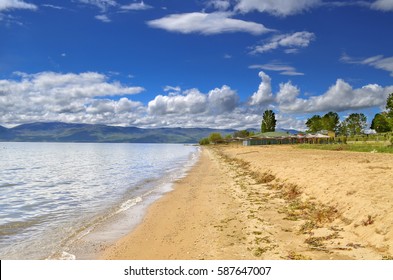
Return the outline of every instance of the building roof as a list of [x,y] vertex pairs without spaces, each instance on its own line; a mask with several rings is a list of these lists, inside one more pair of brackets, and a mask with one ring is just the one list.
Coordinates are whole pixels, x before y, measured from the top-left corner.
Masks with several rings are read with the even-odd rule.
[[251,137],[254,138],[268,138],[283,137],[287,137],[291,136],[291,134],[284,132],[266,132],[264,133],[260,133],[253,136]]

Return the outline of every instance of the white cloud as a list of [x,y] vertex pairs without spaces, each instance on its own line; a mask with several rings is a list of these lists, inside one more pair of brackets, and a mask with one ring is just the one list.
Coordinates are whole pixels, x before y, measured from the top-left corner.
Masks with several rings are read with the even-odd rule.
[[100,114],[108,114],[106,113],[115,114],[119,114],[131,112],[140,107],[142,105],[138,102],[135,102],[123,97],[118,101],[116,101],[108,99],[95,99],[90,102],[86,107],[86,113],[99,115]]
[[220,115],[220,114],[232,112],[236,107],[238,104],[239,98],[236,92],[229,87],[225,85],[220,88],[216,88],[210,91],[208,94],[209,110],[210,114],[216,115]]
[[287,112],[300,112],[304,113],[311,112],[321,112],[334,111],[339,112],[349,110],[354,110],[382,106],[386,101],[388,94],[393,90],[393,86],[383,88],[383,87],[374,84],[370,84],[358,89],[353,89],[349,84],[339,78],[335,85],[331,86],[327,92],[321,95],[311,97],[307,99],[298,98],[291,103],[286,105],[282,104],[280,106],[280,110]]
[[[107,77],[99,73],[89,72],[77,74],[72,73],[64,74],[52,72],[42,72],[37,74],[15,73],[19,79],[7,80],[0,80],[0,111],[4,113],[0,117],[0,123],[9,123],[13,124],[37,121],[63,121],[67,122],[106,123],[122,123],[133,116],[136,118],[136,114],[143,107],[141,103],[131,101],[124,97],[117,101],[110,100],[105,96],[120,96],[141,93],[144,89],[140,87],[131,87],[125,86],[115,81],[108,81]],[[104,112],[100,116],[98,112]],[[128,107],[129,111],[125,111]]]
[[148,112],[153,115],[183,115],[192,114],[190,115],[201,114],[218,115],[231,112],[236,108],[239,98],[236,92],[225,85],[220,88],[216,88],[212,90],[207,94],[202,93],[197,89],[193,89],[185,91],[182,94],[173,92],[167,96],[159,95],[153,100],[148,103]]
[[374,2],[373,2],[371,6],[372,10],[373,9],[384,11],[393,11],[393,0],[378,0]]
[[207,1],[207,7],[212,7],[219,10],[224,11],[228,10],[230,8],[231,4],[229,0],[211,0]]
[[[33,74],[18,72],[14,79],[0,80],[0,124],[7,125],[38,121],[56,121],[149,127],[202,127],[243,129],[260,126],[263,111],[268,108],[273,109],[276,113],[279,128],[304,129],[304,120],[306,114],[333,111],[338,112],[385,106],[387,95],[393,91],[393,86],[384,87],[374,84],[370,84],[360,88],[354,88],[346,82],[340,79],[325,92],[317,96],[306,97],[301,93],[301,89],[291,82],[280,83],[278,92],[273,92],[272,79],[265,73],[260,71],[259,76],[262,80],[257,91],[252,94],[248,103],[241,103],[236,91],[225,85],[203,93],[197,89],[191,89],[183,91],[178,87],[168,86],[164,87],[165,94],[158,95],[146,105],[132,100],[127,95],[141,93],[144,89],[140,87],[130,87],[110,79],[109,76],[93,72],[64,74],[52,72],[44,72]],[[113,99],[107,96],[118,96]]]
[[289,82],[280,84],[280,89],[278,93],[277,92],[276,100],[281,106],[285,106],[287,104],[291,104],[295,102],[300,93],[300,89],[296,86],[292,85],[292,84],[289,80]]
[[340,59],[343,62],[353,64],[358,64],[371,66],[377,69],[384,70],[390,72],[390,76],[392,76],[393,78],[393,57],[384,57],[383,55],[379,55],[363,59],[358,59],[352,58],[345,54],[344,53]]
[[167,92],[176,92],[176,93],[181,91],[181,88],[178,86],[175,87],[167,85],[167,86],[164,87],[164,91]]
[[62,10],[66,9],[64,7],[50,4],[42,4],[41,6],[48,8],[50,8],[58,10]]
[[149,113],[158,115],[175,114],[194,114],[201,113],[206,111],[207,101],[207,96],[203,94],[196,89],[186,90],[183,95],[171,95],[167,96],[159,95],[153,100],[148,103],[148,109]]
[[37,10],[38,8],[36,5],[22,1],[23,0],[1,0],[0,3],[0,11],[4,11],[16,9],[20,9]]
[[101,15],[96,15],[95,17],[96,19],[101,21],[105,23],[107,23],[111,22],[111,20],[107,15],[103,14]]
[[277,62],[272,62],[272,63],[257,65],[250,65],[249,68],[252,69],[259,69],[269,71],[273,71],[280,72],[281,75],[294,76],[299,76],[304,75],[304,73],[298,72],[294,67]]
[[302,31],[304,32],[296,32],[291,34],[275,35],[265,43],[261,45],[253,47],[251,53],[255,54],[268,52],[280,48],[285,48],[287,53],[296,53],[299,48],[303,48],[308,47],[311,41],[315,40],[315,34],[310,32]]
[[292,129],[293,129],[301,131],[305,131],[307,128],[305,125],[306,120],[303,119],[303,117],[296,116],[281,113],[277,113],[276,115],[277,123],[277,128]]
[[322,0],[298,0],[294,1],[288,0],[237,0],[237,5],[235,6],[235,10],[245,13],[254,11],[265,12],[277,16],[287,16],[297,14],[305,11],[317,6],[321,4]]
[[159,19],[148,21],[147,24],[151,27],[158,28],[173,32],[184,33],[182,34],[198,33],[208,35],[224,33],[243,32],[252,33],[250,34],[258,35],[272,31],[261,24],[237,19],[231,18],[232,14],[223,12],[207,13],[193,12],[195,13],[173,14]]
[[114,0],[80,0],[78,1],[84,4],[91,5],[97,7],[103,11],[103,12],[107,11],[110,7],[114,7],[118,6],[118,3]]
[[146,4],[142,1],[139,3],[129,3],[131,4],[121,6],[121,9],[126,10],[147,10],[153,8],[152,6]]
[[271,86],[271,78],[266,74],[263,71],[259,72],[259,76],[262,80],[257,91],[251,96],[250,105],[265,105],[270,103],[275,100],[274,99]]
[[301,92],[299,88],[290,82],[280,84],[280,91],[276,94],[272,93],[271,78],[263,72],[259,72],[259,76],[263,79],[257,92],[252,95],[250,105],[253,106],[257,105],[272,106],[278,109],[282,113],[295,113],[300,114],[316,112],[324,112],[333,111],[340,112],[350,110],[355,110],[376,107],[384,107],[388,94],[393,91],[393,86],[383,87],[376,84],[369,84],[357,89],[353,89],[351,85],[339,78],[335,84],[330,87],[326,92],[320,95],[307,98],[303,98],[299,97]]

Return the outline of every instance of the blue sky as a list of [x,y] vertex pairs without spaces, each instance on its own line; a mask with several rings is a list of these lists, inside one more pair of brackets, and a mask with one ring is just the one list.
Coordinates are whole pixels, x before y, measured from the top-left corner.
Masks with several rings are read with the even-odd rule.
[[366,113],[369,124],[376,113],[384,109],[387,95],[393,91],[393,0],[347,1],[300,0],[147,0],[143,1],[123,0],[72,0],[66,1],[0,0],[0,125],[9,126],[38,121],[57,121],[145,127],[203,127],[240,129],[259,127],[264,109],[275,110],[279,128],[305,129],[305,120],[313,115],[335,111],[343,118],[354,111]]

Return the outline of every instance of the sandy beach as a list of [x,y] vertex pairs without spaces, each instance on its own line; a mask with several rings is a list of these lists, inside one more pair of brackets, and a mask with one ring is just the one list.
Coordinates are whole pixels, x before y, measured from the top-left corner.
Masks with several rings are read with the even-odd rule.
[[262,146],[246,147],[233,145],[221,147],[204,147],[199,161],[186,177],[176,182],[173,190],[151,206],[141,224],[129,234],[104,251],[100,258],[105,259],[268,259],[393,259],[393,156],[388,154],[362,153],[338,151],[305,150],[292,146]]

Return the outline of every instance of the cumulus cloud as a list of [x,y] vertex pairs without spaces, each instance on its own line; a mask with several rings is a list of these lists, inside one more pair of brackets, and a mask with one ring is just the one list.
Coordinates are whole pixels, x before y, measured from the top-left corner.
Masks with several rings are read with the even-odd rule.
[[149,127],[204,127],[241,129],[259,127],[263,111],[268,108],[275,110],[279,128],[304,129],[304,116],[308,114],[332,111],[340,112],[375,107],[384,107],[389,93],[393,92],[393,86],[384,87],[374,84],[366,85],[360,88],[354,88],[342,79],[338,79],[327,91],[316,96],[308,97],[301,93],[301,89],[290,81],[279,84],[278,92],[273,92],[272,79],[265,73],[261,71],[259,75],[261,81],[257,91],[250,95],[250,100],[246,103],[241,102],[236,91],[225,85],[204,93],[195,88],[182,91],[179,87],[168,86],[163,88],[166,93],[158,95],[146,105],[132,100],[127,96],[143,92],[143,87],[131,87],[112,80],[108,76],[93,72],[64,74],[52,72],[45,72],[30,74],[20,72],[16,73],[14,79],[0,79],[0,124],[8,125],[39,121],[56,121]]
[[236,92],[229,87],[225,85],[220,88],[216,88],[212,90],[207,94],[202,93],[197,89],[188,90],[182,93],[172,93],[166,96],[162,95],[159,95],[153,100],[148,103],[148,112],[153,115],[169,115],[205,114],[216,115],[231,112],[236,108],[239,98]]
[[252,95],[250,105],[257,105],[269,103],[276,105],[280,112],[289,113],[305,113],[331,111],[341,112],[342,111],[383,106],[389,93],[393,90],[393,86],[388,87],[384,87],[374,84],[370,84],[358,89],[353,89],[348,83],[341,79],[338,79],[335,84],[330,87],[326,92],[320,95],[307,98],[300,98],[300,89],[289,82],[280,84],[280,91],[276,94],[272,93],[270,77],[263,72],[258,73],[262,79],[262,81],[257,92]]
[[262,80],[257,91],[252,94],[250,101],[250,105],[265,105],[274,101],[273,92],[272,94],[271,80],[270,76],[269,76],[262,71],[260,73],[259,71],[259,76]]
[[281,106],[281,107],[290,105],[296,102],[296,98],[298,97],[300,93],[300,89],[296,86],[292,85],[292,81],[290,81],[286,83],[280,83],[279,88],[280,86],[280,89],[278,93],[277,92],[276,100]]
[[36,5],[22,1],[23,0],[4,0],[0,1],[0,12],[3,11],[13,10],[16,9],[20,9],[37,10],[38,8]]
[[392,76],[393,78],[393,57],[384,57],[383,55],[379,55],[363,59],[359,59],[353,58],[345,54],[343,54],[340,60],[343,62],[353,64],[358,64],[371,66],[377,69],[384,70],[390,72],[390,76]]
[[269,71],[273,71],[280,72],[281,75],[294,76],[300,76],[304,75],[304,73],[298,72],[294,67],[277,62],[274,62],[266,64],[262,64],[250,65],[249,68],[252,69],[259,69]]
[[229,87],[225,85],[220,88],[216,88],[212,90],[208,93],[208,98],[207,98],[209,105],[209,112],[214,115],[218,115],[220,114],[232,112],[236,107],[238,103],[239,99],[239,98],[236,92]]
[[310,32],[302,31],[304,32],[297,32],[290,34],[275,35],[266,42],[264,44],[253,47],[251,53],[255,54],[268,52],[280,48],[284,48],[287,53],[293,53],[297,52],[299,48],[303,48],[308,47],[311,41],[315,40],[315,34]]
[[266,0],[262,1],[256,0],[237,0],[237,4],[234,9],[243,13],[246,13],[254,11],[265,12],[277,16],[283,16],[283,17],[296,14],[301,13],[308,10],[321,4],[322,0],[299,0],[295,1],[281,0]]
[[[0,111],[4,112],[0,117],[0,123],[13,123],[13,124],[36,121],[50,121],[83,122],[94,123],[100,121],[107,123],[113,123],[120,116],[115,116],[118,112],[130,116],[138,108],[143,106],[140,103],[132,101],[123,96],[119,101],[111,100],[105,96],[120,96],[141,93],[144,89],[140,87],[131,87],[125,86],[115,81],[109,81],[105,75],[93,72],[89,72],[77,74],[73,73],[64,74],[52,72],[42,72],[36,74],[16,73],[18,79],[8,80],[0,80]],[[124,113],[127,108],[132,111]],[[99,116],[98,112],[106,112]]]
[[393,90],[393,86],[388,87],[384,87],[374,84],[370,84],[358,89],[354,89],[347,83],[341,79],[338,79],[335,84],[330,87],[328,91],[321,95],[317,96],[313,96],[308,99],[296,98],[293,102],[286,104],[280,104],[280,110],[287,112],[301,112],[305,113],[334,111],[339,112],[349,110],[355,110],[359,109],[383,106],[389,93]]
[[377,0],[371,4],[371,8],[376,10],[387,11],[393,11],[393,1],[391,0]]
[[186,90],[183,95],[171,95],[167,96],[159,95],[153,100],[148,103],[148,109],[149,113],[154,114],[160,115],[173,114],[194,114],[201,113],[206,111],[207,100],[207,96],[203,94],[196,89]]
[[141,3],[129,3],[131,4],[121,6],[121,9],[124,10],[132,10],[136,11],[141,10],[147,10],[153,8],[153,7],[149,5],[144,3],[144,1],[139,2]]
[[383,87],[376,84],[369,84],[357,89],[352,88],[352,86],[340,78],[324,93],[320,95],[307,98],[300,97],[301,91],[297,86],[293,85],[291,81],[279,85],[280,89],[275,95],[272,91],[272,80],[268,75],[261,71],[258,75],[263,79],[257,92],[252,95],[250,103],[251,106],[273,106],[282,113],[296,113],[303,114],[308,113],[333,111],[340,112],[350,110],[355,110],[376,107],[384,107],[388,94],[393,91],[393,86]]
[[149,21],[147,23],[150,27],[162,29],[171,32],[184,33],[182,34],[198,33],[206,35],[218,34],[222,33],[245,32],[250,33],[255,35],[259,35],[265,33],[273,31],[267,28],[263,25],[258,23],[231,18],[232,14],[231,13],[223,12],[208,13],[192,12],[194,13],[174,14],[162,18]]

